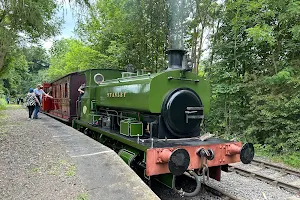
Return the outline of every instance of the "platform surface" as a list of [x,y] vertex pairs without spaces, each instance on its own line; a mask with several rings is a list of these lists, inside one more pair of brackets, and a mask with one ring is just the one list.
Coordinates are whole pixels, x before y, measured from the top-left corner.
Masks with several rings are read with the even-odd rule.
[[43,114],[38,114],[43,119],[32,120],[28,120],[28,111],[20,106],[13,105],[5,110],[0,110],[0,199],[11,200],[34,200],[38,199],[57,200],[104,200],[108,199],[115,200],[124,199],[128,200],[143,199],[150,200],[159,199],[150,189],[129,167],[114,151],[79,132],[71,127]]
[[52,136],[64,146],[67,152],[74,161],[77,166],[78,175],[83,182],[85,187],[88,191],[90,199],[113,200],[123,199],[132,200],[150,200],[159,199],[155,194],[130,168],[114,151],[98,142],[86,136],[82,133],[56,120],[45,115],[41,115],[42,117],[41,121],[44,126],[51,130]]

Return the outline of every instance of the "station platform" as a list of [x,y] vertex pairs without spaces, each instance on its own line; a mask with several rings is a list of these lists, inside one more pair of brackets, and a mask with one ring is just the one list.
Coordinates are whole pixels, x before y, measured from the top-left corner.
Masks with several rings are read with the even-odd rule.
[[[7,119],[7,124],[0,118],[0,128],[4,129],[0,133],[0,142],[6,143],[7,141],[14,142],[9,137],[11,126],[14,122],[9,120],[16,115],[22,115],[13,126],[18,128],[20,135],[22,131],[28,132],[27,137],[30,137],[31,139],[20,140],[19,143],[34,151],[34,142],[31,138],[40,137],[45,137],[38,140],[42,141],[41,148],[47,149],[47,145],[53,146],[49,150],[45,150],[45,155],[52,151],[57,151],[51,155],[53,159],[64,154],[67,158],[62,159],[69,160],[74,164],[74,173],[78,179],[74,185],[82,185],[84,193],[86,193],[86,197],[81,197],[78,199],[99,200],[117,200],[121,199],[132,200],[138,199],[149,200],[154,200],[159,199],[155,194],[130,168],[114,151],[98,142],[86,136],[82,133],[46,115],[40,114],[41,119],[27,121],[27,111],[21,108],[18,110],[12,110],[3,114]],[[1,194],[8,199],[23,199],[14,197],[15,193],[21,192],[16,188],[14,191],[4,190],[9,182],[1,181],[7,178],[4,174],[13,167],[16,163],[11,164],[6,160],[11,160],[10,154],[12,153],[1,151],[2,161],[7,163],[0,169],[3,173],[0,175],[0,186],[4,187],[3,191],[0,190],[0,196]],[[74,199],[74,197],[70,198],[66,198],[69,186],[66,186],[66,194],[59,196],[54,196],[58,189],[50,190],[48,186],[44,188],[49,191],[41,197],[40,194],[34,194],[33,199]],[[22,158],[23,162],[30,162],[25,166],[33,166],[38,161],[30,161],[32,157],[29,152],[22,156],[27,158]],[[35,187],[40,184],[38,180],[34,179],[32,188],[22,192],[27,194],[33,191],[37,193]],[[16,181],[21,177],[15,177],[15,174],[11,174],[9,178]],[[49,162],[47,156],[43,155],[44,162]],[[28,176],[28,170],[23,170],[27,173],[20,176]],[[49,173],[44,175],[41,179],[50,176]],[[37,157],[41,156],[44,150],[40,151]],[[44,167],[39,167],[41,174]],[[49,168],[50,164],[45,167],[45,171]],[[35,168],[30,167],[30,171],[34,171]],[[27,140],[29,144],[22,144]],[[1,138],[1,133],[6,135]],[[21,136],[26,138],[26,133]],[[21,156],[16,152],[16,157]],[[31,198],[25,195],[24,198]],[[24,180],[24,184],[29,181]],[[49,184],[46,179],[45,184]],[[22,186],[18,187],[22,190]],[[41,147],[36,147],[37,150]],[[20,161],[19,165],[23,164]],[[35,132],[30,135],[32,131]],[[15,151],[22,151],[17,149]]]
[[67,152],[77,165],[79,175],[85,184],[85,188],[89,191],[90,196],[94,199],[109,200],[125,199],[132,200],[138,199],[149,200],[159,199],[152,191],[130,168],[114,151],[98,142],[84,135],[84,134],[49,117],[44,115],[42,119],[42,124],[51,130],[54,138],[58,141],[65,147]]

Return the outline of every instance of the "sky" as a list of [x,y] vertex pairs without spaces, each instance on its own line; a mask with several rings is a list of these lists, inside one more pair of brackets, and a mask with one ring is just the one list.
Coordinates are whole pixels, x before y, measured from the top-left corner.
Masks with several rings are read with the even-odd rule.
[[61,34],[42,42],[43,47],[48,50],[50,49],[54,41],[59,39],[66,38],[75,37],[74,30],[76,24],[76,20],[72,14],[72,11],[69,5],[64,5],[64,9],[62,9],[56,14],[60,17],[64,17],[63,18],[65,22],[62,26],[61,30]]

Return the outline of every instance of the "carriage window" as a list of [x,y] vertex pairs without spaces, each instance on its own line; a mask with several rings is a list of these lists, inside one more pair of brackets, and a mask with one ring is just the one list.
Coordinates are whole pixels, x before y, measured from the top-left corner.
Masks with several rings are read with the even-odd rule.
[[68,83],[65,83],[65,98],[69,97],[68,96]]

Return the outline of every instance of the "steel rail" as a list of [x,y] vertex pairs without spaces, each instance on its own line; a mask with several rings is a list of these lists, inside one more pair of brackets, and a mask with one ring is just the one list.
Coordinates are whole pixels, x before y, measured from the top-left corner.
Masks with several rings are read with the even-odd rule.
[[208,185],[203,184],[203,188],[204,187],[206,191],[208,191],[213,194],[222,198],[226,200],[241,200],[241,199],[237,197],[222,190],[218,188],[213,187]]
[[239,174],[249,176],[265,182],[266,182],[275,186],[278,186],[285,189],[289,189],[298,192],[300,192],[300,186],[293,185],[276,179],[271,177],[265,176],[256,172],[255,172],[240,168],[240,167],[229,165],[231,171],[235,172]]
[[284,173],[297,176],[300,177],[300,171],[295,171],[297,170],[290,169],[286,167],[281,166],[269,163],[267,163],[267,162],[255,159],[253,159],[251,163],[251,164],[261,167],[263,167],[276,170],[281,172]]
[[[229,193],[224,191],[219,188],[214,187],[206,184],[204,183],[201,184],[202,188],[203,188],[207,191],[215,195],[224,199],[225,200],[241,200],[241,198],[239,198]],[[185,177],[188,178],[195,180],[195,177],[194,177],[187,173],[184,173]],[[196,196],[201,196],[201,191],[200,193]]]

